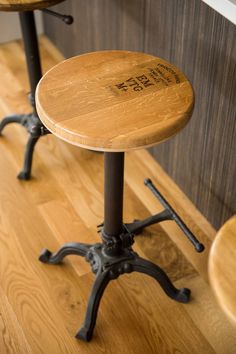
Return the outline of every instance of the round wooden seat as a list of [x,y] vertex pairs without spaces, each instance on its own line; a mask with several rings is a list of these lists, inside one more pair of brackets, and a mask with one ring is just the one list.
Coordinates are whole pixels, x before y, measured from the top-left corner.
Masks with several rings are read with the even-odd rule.
[[236,215],[227,221],[217,234],[212,246],[210,253],[209,260],[209,275],[211,284],[217,298],[222,308],[236,326],[236,255]]
[[185,126],[192,113],[194,98],[192,87],[187,79],[180,70],[162,59],[142,53],[123,51],[104,51],[86,54],[71,58],[62,62],[47,72],[38,84],[36,95],[36,102],[38,114],[47,128],[58,137],[75,145],[95,150],[116,152],[123,151],[151,146],[167,139]]
[[52,6],[65,0],[0,0],[0,11],[31,11],[48,7]]

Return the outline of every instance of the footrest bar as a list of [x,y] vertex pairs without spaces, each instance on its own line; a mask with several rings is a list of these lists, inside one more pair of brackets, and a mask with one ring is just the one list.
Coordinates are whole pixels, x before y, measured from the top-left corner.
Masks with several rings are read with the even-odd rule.
[[65,15],[60,14],[55,11],[50,10],[46,8],[42,9],[41,10],[41,11],[48,14],[58,18],[62,20],[65,24],[70,25],[72,24],[74,20],[72,16],[70,15]]
[[196,251],[201,253],[204,249],[204,245],[200,243],[183,221],[171,206],[167,201],[157,189],[152,182],[151,179],[148,178],[144,180],[144,184],[148,187],[164,207],[167,210],[171,213],[171,220],[175,221],[180,228],[182,230],[189,240],[194,246]]

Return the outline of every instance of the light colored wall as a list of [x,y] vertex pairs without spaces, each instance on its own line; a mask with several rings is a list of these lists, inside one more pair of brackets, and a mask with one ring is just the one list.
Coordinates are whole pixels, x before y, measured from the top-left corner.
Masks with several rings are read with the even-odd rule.
[[[18,13],[14,12],[0,12],[0,43],[4,43],[10,41],[20,38],[21,38],[21,33],[19,19]],[[43,32],[42,16],[42,12],[40,11],[35,11],[35,15],[37,30],[39,34]]]
[[229,20],[234,24],[236,24],[236,0],[202,0],[215,10],[221,14]]

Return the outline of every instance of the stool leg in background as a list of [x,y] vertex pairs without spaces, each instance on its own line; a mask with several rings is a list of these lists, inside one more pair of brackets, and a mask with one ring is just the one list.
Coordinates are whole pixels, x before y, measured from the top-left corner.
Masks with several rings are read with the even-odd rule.
[[35,92],[37,84],[42,75],[37,35],[33,11],[20,12],[19,15],[23,39],[25,53],[31,92],[30,93],[30,102],[34,111],[29,114],[12,115],[4,118],[0,124],[0,135],[7,124],[17,123],[25,127],[29,134],[28,142],[27,142],[25,150],[24,165],[22,170],[18,176],[19,179],[26,180],[31,177],[31,172],[34,148],[40,136],[50,133],[44,126],[37,115],[35,105]]
[[30,84],[31,99],[31,103],[35,114],[36,114],[35,105],[35,92],[38,82],[42,76],[42,72],[40,58],[36,28],[35,23],[34,15],[33,11],[28,11],[26,12],[20,12],[19,15],[24,46],[25,53],[27,65],[28,75],[29,80]]

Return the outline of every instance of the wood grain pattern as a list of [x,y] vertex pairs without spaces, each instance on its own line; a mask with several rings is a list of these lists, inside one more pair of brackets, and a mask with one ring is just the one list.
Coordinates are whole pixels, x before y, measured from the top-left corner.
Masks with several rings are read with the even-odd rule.
[[25,335],[14,311],[8,300],[8,299],[1,287],[0,289],[0,327],[1,331],[0,342],[1,353],[4,354],[10,353],[15,354],[33,354],[28,342],[27,341]]
[[[0,324],[1,328],[0,353],[77,353],[93,354],[112,353],[136,354],[151,353],[163,354],[170,353],[204,353],[231,354],[235,352],[236,342],[235,329],[224,316],[215,302],[209,286],[203,279],[207,270],[208,253],[196,254],[180,232],[168,222],[156,227],[147,228],[141,237],[136,237],[135,250],[143,257],[161,264],[173,279],[178,279],[176,286],[189,286],[192,290],[192,301],[186,305],[177,303],[167,298],[155,280],[141,274],[124,275],[109,285],[104,294],[93,339],[89,344],[74,340],[74,335],[83,321],[89,295],[94,277],[79,257],[71,256],[60,266],[43,265],[36,260],[42,247],[48,247],[54,250],[61,244],[70,240],[97,242],[99,236],[96,231],[96,226],[103,219],[103,155],[68,144],[50,135],[41,139],[35,152],[34,170],[37,177],[28,182],[15,180],[15,175],[22,163],[20,149],[24,148],[26,132],[21,126],[11,125],[0,139],[0,276]],[[194,232],[208,247],[215,235],[214,229],[145,150],[127,152],[126,161],[124,218],[127,222],[136,218],[143,218],[158,211],[160,207],[150,192],[143,184],[143,177],[151,176],[160,189]],[[22,46],[17,42],[0,46],[1,81],[0,116],[16,109],[28,111],[26,76]],[[61,60],[61,55],[53,48],[45,37],[40,38],[43,66],[46,70]],[[10,93],[4,89],[9,78],[16,77]],[[12,49],[16,49],[18,60],[16,65]]]
[[236,263],[236,215],[229,220],[228,220],[218,232],[212,246],[209,258],[209,276],[212,287],[219,302],[222,308],[236,326],[236,293],[235,289]]
[[190,119],[194,102],[193,91],[186,77],[176,68],[162,59],[142,53],[122,51],[102,51],[81,55],[64,61],[45,74],[39,83],[36,92],[36,106],[40,118],[48,129],[58,137],[78,146],[104,151],[125,151],[153,145],[167,139],[178,132]]
[[31,11],[48,7],[55,5],[65,0],[0,0],[0,11]]
[[57,6],[58,10],[71,12],[76,19],[72,27],[67,26],[63,33],[59,32],[60,24],[54,19],[44,17],[46,32],[53,41],[67,57],[95,50],[117,49],[143,51],[163,58],[179,67],[187,76],[193,85],[196,95],[195,109],[190,123],[186,128],[173,138],[153,148],[151,152],[156,159],[187,195],[197,207],[217,229],[232,215],[236,213],[236,191],[235,187],[236,173],[236,164],[235,160],[236,152],[236,128],[235,124],[236,108],[235,102],[236,86],[236,47],[235,43],[236,31],[235,26],[200,0],[151,0],[147,1],[139,0],[76,0],[69,0]]
[[[207,334],[207,338],[212,347],[217,354],[233,354],[236,350],[236,343],[231,335],[232,331],[235,331],[235,327],[230,323],[218,305],[213,293],[210,289],[210,285],[205,282],[200,276],[196,277],[189,277],[176,282],[176,286],[183,287],[181,286],[186,286],[192,289],[192,299],[191,306],[186,306],[185,311],[190,315],[192,319],[197,325],[201,333]],[[223,337],[225,341],[221,341]],[[227,346],[224,344],[227,343]]]
[[[142,345],[138,353],[144,352],[151,353],[195,353],[214,353],[213,349],[206,338],[203,337],[201,332],[197,328],[193,329],[191,325],[191,318],[187,314],[183,306],[176,306],[175,302],[167,300],[168,298],[163,299],[163,292],[157,283],[153,279],[134,273],[133,276],[126,275],[118,279],[116,292],[112,292],[113,282],[105,295],[104,308],[106,305],[108,311],[114,304],[125,303],[131,304],[135,296],[136,309],[128,305],[127,310],[130,315],[137,318],[140,324],[140,328],[143,332],[138,332],[139,334],[135,339]],[[134,333],[131,322],[127,327],[124,323],[127,343],[134,339]],[[147,348],[143,348],[142,342],[141,338],[152,338]],[[147,301],[144,305],[142,301],[145,291],[144,286],[148,282],[148,294],[146,294]],[[119,319],[122,319],[123,311],[118,317],[118,325],[122,325]],[[106,304],[112,295],[112,303]],[[184,338],[185,332],[188,332],[188,339]],[[178,324],[181,318],[181,326]],[[200,337],[203,341],[199,341]]]

